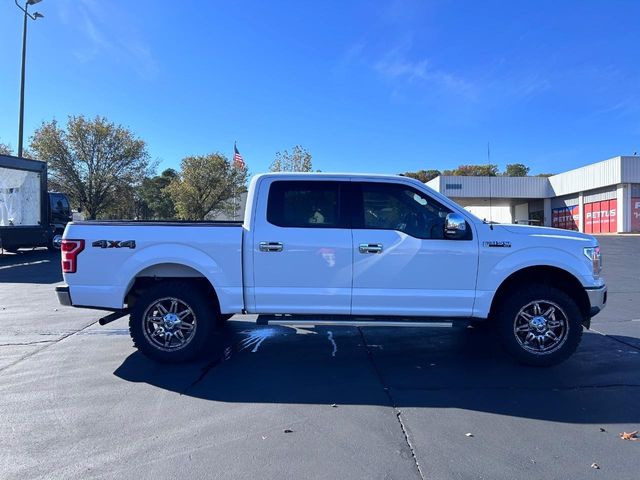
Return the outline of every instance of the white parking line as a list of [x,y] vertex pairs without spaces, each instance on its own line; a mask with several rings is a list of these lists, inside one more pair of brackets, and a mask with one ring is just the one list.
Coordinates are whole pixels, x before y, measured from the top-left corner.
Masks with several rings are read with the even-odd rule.
[[13,268],[17,266],[26,266],[39,264],[46,263],[50,263],[50,261],[48,260],[39,260],[41,261],[28,262],[3,266],[0,266],[0,270],[6,269]]

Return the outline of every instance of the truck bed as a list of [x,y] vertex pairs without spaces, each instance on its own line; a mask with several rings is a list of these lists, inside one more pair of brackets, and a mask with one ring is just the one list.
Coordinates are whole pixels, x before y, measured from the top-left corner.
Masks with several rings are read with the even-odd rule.
[[[77,256],[78,269],[76,273],[65,274],[65,281],[69,285],[72,304],[117,309],[122,308],[127,294],[136,279],[142,277],[161,278],[166,276],[205,277],[215,286],[223,313],[241,311],[243,307],[242,282],[242,245],[243,231],[241,222],[85,221],[69,223],[64,234],[65,239],[84,240],[84,248]],[[127,242],[121,247],[120,242]]]

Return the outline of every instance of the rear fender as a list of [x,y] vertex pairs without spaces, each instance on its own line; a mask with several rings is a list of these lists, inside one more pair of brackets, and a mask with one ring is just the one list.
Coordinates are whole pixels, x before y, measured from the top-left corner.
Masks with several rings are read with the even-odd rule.
[[[125,262],[116,279],[116,285],[123,285],[122,291],[118,292],[123,304],[126,296],[138,276],[146,270],[153,271],[152,267],[166,265],[175,265],[188,267],[208,280],[216,292],[222,313],[242,311],[242,285],[232,285],[227,275],[213,258],[198,249],[180,244],[163,244],[144,248],[138,251]],[[195,275],[179,275],[170,278],[180,278],[184,276],[192,277]],[[180,269],[176,269],[176,275],[179,274]],[[170,270],[164,267],[165,271]]]

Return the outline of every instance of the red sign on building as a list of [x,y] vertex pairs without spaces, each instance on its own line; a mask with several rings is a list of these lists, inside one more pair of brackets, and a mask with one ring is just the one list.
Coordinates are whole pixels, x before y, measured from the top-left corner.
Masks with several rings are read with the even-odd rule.
[[552,227],[578,231],[579,213],[579,209],[578,205],[552,209]]
[[631,202],[631,232],[640,232],[640,197],[632,197]]
[[584,204],[585,216],[585,233],[613,233],[617,231],[617,199],[614,199]]

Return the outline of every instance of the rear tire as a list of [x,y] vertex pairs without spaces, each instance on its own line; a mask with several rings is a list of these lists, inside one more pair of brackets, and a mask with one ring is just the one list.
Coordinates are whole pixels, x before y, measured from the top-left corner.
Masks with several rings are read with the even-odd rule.
[[173,281],[166,281],[153,286],[144,291],[137,299],[132,309],[129,324],[130,333],[135,346],[147,357],[160,363],[179,363],[194,360],[203,354],[208,348],[215,348],[214,344],[219,338],[217,326],[217,312],[208,295],[201,289],[187,282]]
[[497,311],[497,332],[506,350],[521,363],[533,366],[551,366],[561,363],[573,354],[581,341],[583,317],[575,301],[564,292],[556,288],[542,285],[524,285],[508,295]]

